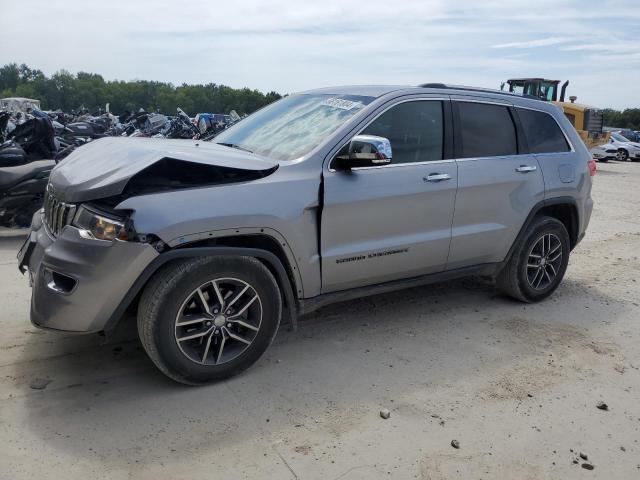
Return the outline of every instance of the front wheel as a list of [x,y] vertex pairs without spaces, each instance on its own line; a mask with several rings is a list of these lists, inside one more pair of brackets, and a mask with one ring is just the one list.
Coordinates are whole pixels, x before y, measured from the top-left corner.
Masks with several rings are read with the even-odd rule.
[[545,216],[537,216],[528,227],[523,237],[518,243],[511,257],[497,278],[497,285],[504,292],[514,298],[524,302],[534,302],[542,300],[550,295],[555,291],[562,280],[567,268],[570,249],[570,241],[568,233],[563,223],[554,218]]
[[272,274],[260,261],[250,257],[202,257],[173,262],[161,268],[152,278],[142,294],[138,309],[138,330],[141,341],[149,357],[162,372],[178,382],[195,385],[223,379],[239,373],[257,361],[275,337],[281,316],[282,302],[278,285]]
[[620,161],[627,161],[629,157],[627,150],[623,149],[619,149],[617,153],[617,159]]

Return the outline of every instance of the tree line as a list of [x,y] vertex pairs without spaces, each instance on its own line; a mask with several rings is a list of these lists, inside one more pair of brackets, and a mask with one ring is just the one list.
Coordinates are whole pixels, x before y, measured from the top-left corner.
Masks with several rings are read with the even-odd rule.
[[[48,77],[40,70],[31,68],[25,64],[10,63],[0,67],[0,98],[16,96],[39,99],[44,110],[60,109],[66,112],[76,111],[83,107],[93,112],[109,103],[111,112],[118,114],[128,111],[136,111],[140,108],[150,111],[158,110],[166,114],[173,114],[178,106],[191,115],[201,112],[227,113],[234,108],[240,115],[250,113],[280,98],[280,94],[272,91],[265,94],[259,91],[246,88],[238,89],[214,83],[176,86],[170,83],[144,80],[126,81],[107,81],[99,74],[79,72],[75,75],[65,70],[61,70]],[[640,107],[622,110],[603,109],[605,126],[640,130]]]
[[83,107],[92,112],[102,108],[109,102],[111,113],[118,114],[143,108],[148,111],[159,111],[166,114],[173,114],[178,106],[189,114],[194,115],[199,112],[227,113],[234,108],[240,115],[250,113],[280,98],[281,95],[273,91],[265,93],[247,88],[237,89],[214,83],[176,86],[170,83],[144,80],[124,81],[105,81],[101,75],[93,73],[79,72],[75,75],[65,70],[61,70],[48,77],[40,70],[32,68],[25,64],[10,63],[0,67],[0,98],[13,97],[26,97],[40,100],[43,110],[53,110],[60,109],[65,112],[77,111]]
[[621,111],[610,109],[603,109],[604,125],[619,128],[626,128],[634,130],[640,130],[640,108],[632,108]]

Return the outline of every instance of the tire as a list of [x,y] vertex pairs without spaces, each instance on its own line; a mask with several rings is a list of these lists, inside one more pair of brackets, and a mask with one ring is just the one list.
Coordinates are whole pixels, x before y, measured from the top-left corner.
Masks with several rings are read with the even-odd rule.
[[[562,280],[567,268],[570,249],[570,241],[568,233],[563,223],[554,218],[546,216],[536,216],[526,230],[522,238],[515,247],[511,257],[497,278],[497,287],[508,295],[523,302],[530,303],[545,299],[555,291]],[[559,251],[561,258],[555,258]]]
[[629,157],[628,151],[622,148],[618,150],[617,159],[620,161],[628,161]]
[[178,382],[191,385],[203,384],[224,379],[239,373],[257,361],[275,338],[282,313],[282,300],[277,283],[270,271],[257,259],[250,257],[200,257],[170,262],[155,273],[143,291],[138,307],[138,331],[143,347],[153,362],[165,375]]

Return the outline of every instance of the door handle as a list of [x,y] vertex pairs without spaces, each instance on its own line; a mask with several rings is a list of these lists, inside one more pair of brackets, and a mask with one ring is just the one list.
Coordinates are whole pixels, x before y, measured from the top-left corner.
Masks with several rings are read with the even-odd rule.
[[422,179],[426,182],[437,182],[449,180],[452,178],[449,174],[437,173],[431,173]]
[[517,172],[522,173],[526,173],[538,170],[536,166],[525,165],[521,165],[514,170]]

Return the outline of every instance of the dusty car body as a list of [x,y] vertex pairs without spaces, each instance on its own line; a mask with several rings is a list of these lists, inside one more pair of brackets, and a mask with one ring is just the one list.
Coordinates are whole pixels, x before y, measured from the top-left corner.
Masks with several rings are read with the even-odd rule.
[[[281,317],[294,323],[297,316],[332,302],[472,274],[495,276],[505,291],[524,301],[536,301],[552,293],[561,279],[569,252],[585,234],[592,207],[588,152],[561,111],[544,102],[498,92],[441,86],[435,87],[343,87],[315,90],[283,99],[231,127],[210,143],[201,141],[112,138],[97,140],[75,151],[52,171],[43,210],[34,216],[30,236],[19,254],[20,266],[30,272],[33,285],[31,319],[39,327],[84,333],[112,330],[128,309],[138,308],[139,327],[146,351],[164,373],[184,383],[201,383],[233,374],[255,361],[274,336]],[[513,128],[513,137],[488,138],[487,149],[504,142],[504,148],[483,156],[473,132],[483,126],[475,120],[483,111]],[[189,284],[184,301],[147,312],[145,304],[159,304],[174,293],[153,294],[174,279],[197,277],[203,279],[200,287]],[[524,133],[531,121],[539,121],[555,135],[555,145]],[[425,121],[419,132],[397,133],[408,114]],[[166,334],[156,332],[153,319],[167,310],[176,310],[168,320]],[[237,342],[236,357],[227,361],[222,349]],[[280,120],[304,109],[302,124]],[[535,267],[519,265],[526,245]],[[236,273],[215,279],[220,268]],[[169,348],[173,361],[165,360],[161,348]],[[251,354],[255,342],[262,342],[259,353]],[[273,289],[262,289],[260,282],[273,282]],[[254,275],[243,276],[245,269],[257,269]]]

